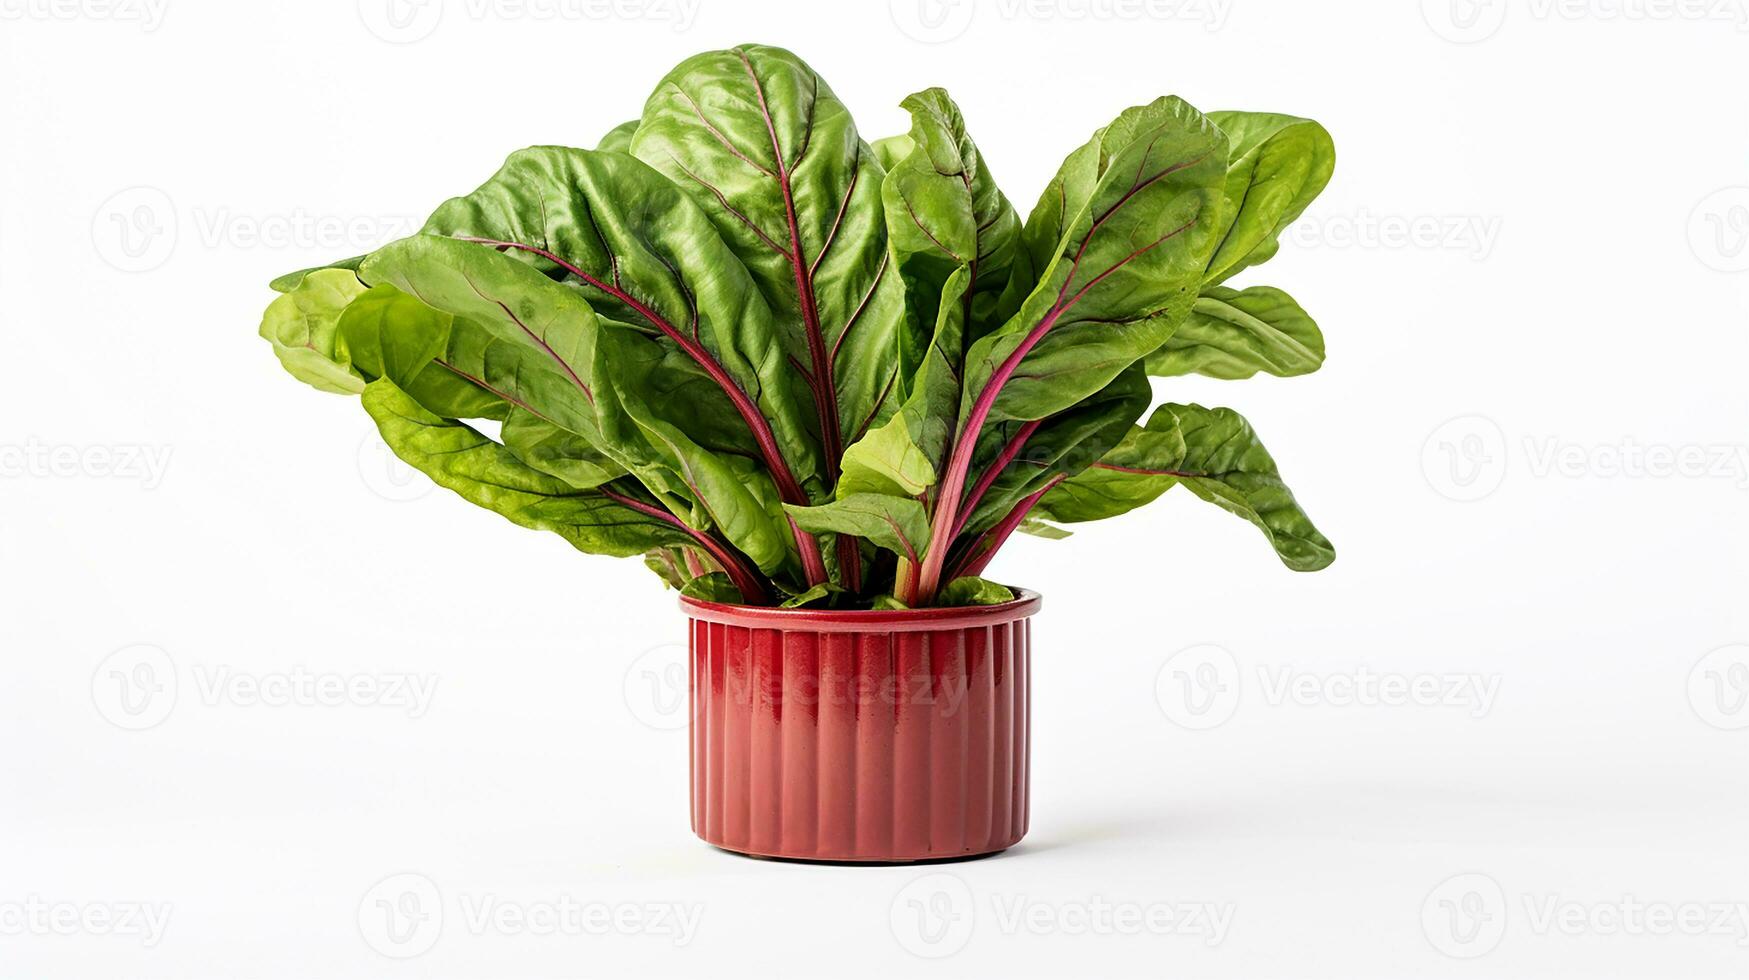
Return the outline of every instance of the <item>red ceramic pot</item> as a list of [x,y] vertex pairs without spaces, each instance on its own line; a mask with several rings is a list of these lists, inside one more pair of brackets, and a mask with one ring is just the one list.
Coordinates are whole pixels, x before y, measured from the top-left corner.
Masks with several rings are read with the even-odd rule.
[[691,622],[691,806],[693,831],[712,845],[746,854],[822,861],[901,862],[973,856],[1002,850],[1021,840],[1028,827],[1030,619],[1042,603],[1038,594],[1022,591],[1013,602],[990,606],[889,611],[815,611],[726,605],[681,598]]

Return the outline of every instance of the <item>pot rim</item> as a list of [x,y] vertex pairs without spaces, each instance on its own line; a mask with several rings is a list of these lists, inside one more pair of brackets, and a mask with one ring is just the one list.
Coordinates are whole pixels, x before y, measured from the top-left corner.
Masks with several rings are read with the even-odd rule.
[[741,627],[835,633],[896,632],[961,629],[1001,625],[1028,618],[1036,613],[1042,605],[1042,595],[1031,590],[1015,587],[1016,599],[993,605],[954,607],[931,607],[901,610],[848,610],[788,609],[720,603],[680,596],[680,609],[693,620]]

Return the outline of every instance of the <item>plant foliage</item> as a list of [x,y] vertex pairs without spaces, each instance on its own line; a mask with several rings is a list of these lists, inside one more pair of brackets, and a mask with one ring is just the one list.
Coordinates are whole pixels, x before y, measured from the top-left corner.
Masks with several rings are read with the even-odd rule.
[[[1178,485],[1258,526],[1290,569],[1322,569],[1335,553],[1297,504],[1249,424],[1230,409],[1151,403],[1150,376],[1297,376],[1319,368],[1325,349],[1317,324],[1281,289],[1225,283],[1276,253],[1278,237],[1330,180],[1335,150],[1321,125],[1288,115],[1198,111],[1174,96],[1125,110],[1068,156],[1024,221],[997,186],[955,103],[938,87],[909,96],[910,133],[868,144],[822,78],[787,50],[747,46],[692,56],[660,81],[639,119],[615,127],[595,150],[541,146],[518,151],[476,191],[441,204],[417,234],[363,256],[280,278],[260,329],[288,373],[323,391],[358,395],[394,453],[444,487],[523,526],[556,532],[585,553],[643,557],[665,582],[694,596],[756,604],[887,608],[1001,602],[1013,594],[979,576],[1014,530],[1061,537],[1061,525],[1120,515]],[[501,422],[495,440],[469,421]]]

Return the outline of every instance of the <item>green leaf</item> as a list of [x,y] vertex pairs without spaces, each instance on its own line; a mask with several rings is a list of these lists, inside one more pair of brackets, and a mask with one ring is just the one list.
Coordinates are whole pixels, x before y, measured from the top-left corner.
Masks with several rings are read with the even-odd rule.
[[[906,288],[907,303],[919,327],[937,323],[937,303],[950,276],[962,268],[970,270],[971,286],[960,294],[966,344],[997,325],[997,297],[1006,284],[1020,243],[1020,222],[1008,200],[997,187],[975,143],[969,137],[960,110],[943,89],[932,88],[911,95],[901,104],[912,116],[912,151],[888,171],[881,189],[891,250]],[[964,359],[963,349],[952,351],[952,364]]]
[[1224,194],[1222,242],[1208,263],[1207,282],[1217,284],[1246,267],[1264,262],[1277,251],[1279,233],[1298,217],[1329,182],[1334,169],[1335,149],[1328,131],[1312,120],[1282,114],[1227,111],[1209,113],[1209,118],[1225,132],[1232,146]]
[[353,272],[342,270],[317,270],[303,277],[268,306],[259,329],[260,336],[268,341],[284,369],[294,377],[322,391],[355,395],[363,390],[365,381],[351,365],[351,360],[337,327],[342,312],[365,288]]
[[1008,587],[974,576],[965,576],[953,580],[944,585],[937,594],[936,606],[967,606],[990,605],[1013,601],[1016,595]]
[[890,412],[896,391],[897,364],[892,354],[903,319],[903,296],[898,277],[890,272],[880,205],[882,168],[871,149],[861,141],[849,113],[827,84],[797,56],[778,48],[751,45],[692,56],[668,74],[649,98],[631,152],[669,177],[709,214],[786,326],[790,362],[808,374],[827,466],[834,471],[843,447]]
[[736,605],[744,603],[743,597],[726,574],[719,572],[712,572],[691,579],[680,590],[682,595],[703,601]]
[[678,590],[682,589],[691,577],[685,567],[678,548],[657,548],[646,552],[644,557],[645,565],[661,579],[665,586]]
[[502,425],[501,435],[504,445],[523,462],[535,469],[560,479],[577,489],[591,489],[626,475],[626,470],[583,438],[524,410],[512,409]]
[[520,526],[557,533],[581,551],[618,557],[637,556],[654,548],[689,543],[689,538],[676,528],[614,502],[599,492],[579,490],[523,464],[509,451],[467,425],[432,414],[388,380],[370,382],[363,394],[363,403],[386,442],[399,458],[470,502],[496,512]]
[[[707,418],[716,429],[739,422],[747,432],[734,448],[750,448],[764,457],[791,503],[823,497],[821,447],[810,427],[812,410],[807,387],[787,363],[783,332],[741,261],[718,234],[710,218],[671,180],[628,155],[539,146],[512,154],[500,171],[473,193],[445,202],[426,223],[424,233],[468,240],[481,249],[498,249],[579,291],[598,315],[632,328],[695,366],[691,373],[721,388],[730,412]],[[692,428],[690,435],[708,444],[712,438]]]
[[839,497],[862,493],[884,493],[914,498],[936,482],[953,435],[960,397],[960,364],[967,306],[962,302],[971,282],[971,268],[962,265],[947,278],[931,340],[905,400],[893,417],[853,444],[845,451]]
[[363,270],[367,281],[383,281],[454,317],[441,357],[441,368],[481,386],[509,403],[583,438],[634,475],[657,496],[682,495],[694,505],[687,522],[696,529],[720,528],[727,539],[769,574],[784,569],[793,552],[769,477],[751,463],[695,439],[706,427],[696,420],[736,418],[719,391],[679,354],[664,350],[634,329],[598,317],[577,289],[552,281],[531,266],[475,244],[423,234],[385,247],[368,258]]
[[893,595],[889,594],[885,594],[875,597],[871,602],[871,608],[880,611],[903,611],[912,608]]
[[1138,427],[1095,466],[1057,486],[1043,497],[1030,516],[1036,520],[1070,523],[1114,517],[1151,501],[1178,483],[1199,497],[1248,520],[1265,533],[1285,565],[1300,572],[1326,568],[1336,557],[1329,541],[1314,526],[1281,479],[1276,465],[1244,418],[1227,408],[1209,409],[1196,405],[1166,404],[1157,409],[1144,428]]
[[915,562],[920,557],[928,535],[928,524],[922,505],[914,500],[881,494],[855,494],[825,504],[809,507],[786,506],[786,510],[804,529],[815,532],[834,532],[866,538],[878,546]]
[[1229,380],[1248,378],[1260,372],[1283,377],[1303,375],[1316,371],[1324,361],[1324,340],[1315,322],[1287,293],[1273,287],[1255,286],[1240,291],[1218,286],[1205,287],[1188,318],[1159,350],[1147,357],[1147,373],[1160,377],[1194,374]]
[[336,261],[327,265],[298,270],[278,277],[270,282],[269,287],[280,293],[287,293],[297,288],[310,274],[325,270],[340,270],[356,272],[365,257],[362,255]]
[[629,153],[632,137],[640,124],[641,120],[633,119],[620,124],[606,133],[596,147],[597,151],[608,152]]
[[[1078,151],[1060,177],[1065,200],[1063,231],[1037,284],[1012,320],[972,346],[965,363],[966,385],[961,417],[981,422],[980,411],[993,421],[1039,419],[1070,407],[1105,386],[1125,368],[1160,347],[1191,309],[1216,240],[1226,157],[1226,137],[1184,101],[1170,97],[1125,112],[1097,136],[1097,160]],[[1029,221],[1028,236],[1043,234],[1054,220],[1040,215],[1036,229]],[[1098,178],[1089,186],[1088,166],[1097,163]]]
[[[1053,415],[1035,428],[1011,463],[998,472],[964,526],[967,533],[976,534],[995,525],[1024,500],[1060,476],[1078,474],[1096,462],[1125,438],[1150,405],[1153,392],[1140,365],[1134,365],[1098,393],[1067,411]],[[996,450],[1021,433],[1022,423],[1008,422],[994,430],[998,439],[992,439],[972,470],[983,475],[996,461]]]
[[788,597],[780,604],[780,608],[801,608],[806,607],[830,596],[842,594],[844,590],[830,583],[820,583],[804,591]]
[[[360,272],[372,286],[388,285],[442,318],[436,323],[418,323],[414,306],[385,290],[382,302],[395,305],[365,324],[342,323],[356,353],[370,346],[352,338],[373,332],[384,357],[382,373],[419,398],[423,393],[410,384],[415,373],[446,373],[587,438],[598,430],[588,376],[600,327],[595,313],[579,293],[555,284],[531,267],[478,246],[422,234],[395,242],[369,255]],[[441,412],[450,417],[466,417],[460,412]]]
[[465,335],[476,328],[426,304],[391,285],[377,285],[358,296],[339,318],[339,332],[350,350],[354,366],[369,379],[388,378],[427,409],[446,418],[504,418],[510,407],[506,400],[454,366],[460,360],[451,355],[452,347],[465,345]]
[[882,168],[889,171],[913,151],[915,143],[909,135],[896,135],[875,140],[870,145]]

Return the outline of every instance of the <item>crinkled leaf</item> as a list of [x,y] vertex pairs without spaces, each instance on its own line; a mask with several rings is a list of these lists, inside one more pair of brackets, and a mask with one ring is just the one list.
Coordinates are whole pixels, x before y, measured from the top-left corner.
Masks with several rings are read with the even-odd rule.
[[380,379],[367,385],[362,400],[387,444],[401,460],[472,503],[494,511],[520,526],[556,532],[581,551],[620,557],[638,555],[653,548],[686,543],[689,539],[678,529],[615,502],[599,492],[578,489],[529,467],[500,445],[465,424],[434,415],[389,381]]
[[270,342],[277,358],[288,373],[315,388],[332,393],[355,394],[362,391],[366,382],[353,367],[337,325],[343,310],[366,288],[351,270],[315,270],[297,282],[268,306],[259,329],[260,336]]
[[835,465],[845,445],[889,412],[897,374],[892,351],[903,319],[901,285],[890,271],[880,204],[882,166],[858,135],[849,112],[820,77],[794,54],[774,47],[744,46],[696,55],[669,72],[647,102],[631,151],[674,181],[708,213],[785,323],[793,364],[808,375],[828,465]]
[[1303,572],[1323,568],[1335,559],[1333,546],[1314,526],[1281,479],[1276,465],[1244,418],[1227,408],[1208,409],[1198,405],[1165,404],[1156,410],[1145,426],[1138,427],[1097,464],[1046,493],[1032,512],[1033,519],[1069,523],[1101,519],[1122,514],[1153,500],[1177,483],[1198,496],[1248,520],[1264,532],[1287,567]]
[[[512,154],[500,171],[473,193],[444,203],[427,222],[424,233],[471,240],[477,247],[498,249],[579,290],[598,315],[628,325],[693,363],[695,372],[723,390],[711,403],[728,402],[730,413],[694,417],[715,427],[738,422],[748,430],[741,446],[763,454],[781,484],[788,479],[792,503],[821,496],[821,448],[810,430],[810,395],[787,360],[783,333],[737,255],[725,243],[708,216],[670,180],[630,155],[538,146]],[[712,445],[713,436],[688,426],[692,439]]]
[[688,374],[666,359],[671,355],[637,330],[597,317],[579,290],[549,279],[532,266],[479,245],[423,234],[385,247],[372,255],[363,268],[366,281],[386,282],[453,317],[441,365],[519,407],[584,438],[658,494],[682,495],[694,505],[688,523],[699,530],[715,527],[766,572],[777,573],[792,553],[770,481],[751,461],[701,445],[675,419],[734,418],[720,394],[701,374]]
[[1315,322],[1287,293],[1273,287],[1254,286],[1241,291],[1219,286],[1205,287],[1191,313],[1161,348],[1147,358],[1147,373],[1156,376],[1200,375],[1229,380],[1248,378],[1260,372],[1283,377],[1303,375],[1316,371],[1324,360],[1324,339]]
[[[971,287],[959,293],[966,344],[997,325],[997,297],[1006,284],[1020,243],[1020,219],[992,178],[983,157],[968,134],[959,108],[942,88],[931,88],[907,97],[901,105],[912,115],[911,152],[889,169],[881,189],[891,249],[906,290],[907,307],[918,331],[936,325],[938,301],[947,302],[943,289],[950,276],[962,268],[970,271]],[[964,350],[952,351],[952,364],[963,360]]]

